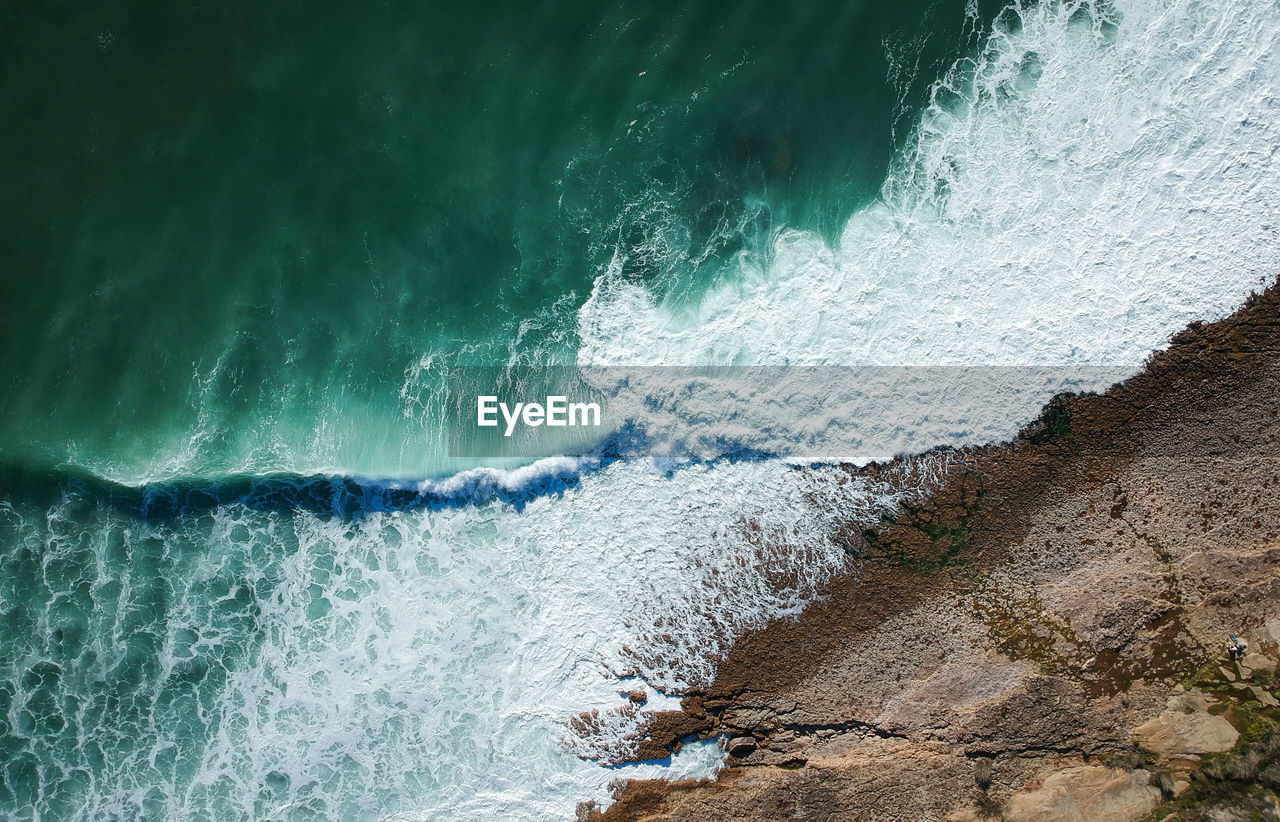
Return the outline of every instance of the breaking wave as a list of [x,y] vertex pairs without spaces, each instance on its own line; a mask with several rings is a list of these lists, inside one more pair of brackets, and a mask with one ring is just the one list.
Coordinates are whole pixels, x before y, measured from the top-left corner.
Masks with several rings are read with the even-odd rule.
[[[848,560],[831,518],[872,517],[919,492],[947,466],[937,457],[909,464],[895,484],[854,481],[840,468],[800,470],[776,460],[694,463],[672,472],[643,459],[583,466],[554,460],[513,474],[484,469],[420,487],[380,487],[381,500],[437,494],[449,504],[356,505],[360,516],[324,503],[256,506],[241,488],[207,495],[185,485],[177,517],[139,516],[111,501],[128,492],[59,481],[51,499],[0,502],[7,628],[32,638],[0,659],[6,805],[38,808],[47,818],[567,818],[578,800],[605,801],[614,773],[585,758],[618,752],[641,715],[621,715],[618,675],[639,675],[654,710],[712,678],[716,661],[741,632],[799,611]],[[581,364],[1108,365],[1132,370],[1188,321],[1221,317],[1275,272],[1280,18],[1275,3],[1121,2],[1016,4],[1003,12],[985,46],[942,77],[877,202],[851,216],[835,243],[797,228],[778,230],[756,252],[744,251],[691,310],[655,285],[677,280],[691,253],[621,245],[577,315]],[[595,749],[565,747],[567,719],[589,709],[621,718]],[[648,763],[627,775],[709,774],[720,759],[715,744],[691,746],[669,766]],[[635,253],[671,269],[642,282],[626,273]]]

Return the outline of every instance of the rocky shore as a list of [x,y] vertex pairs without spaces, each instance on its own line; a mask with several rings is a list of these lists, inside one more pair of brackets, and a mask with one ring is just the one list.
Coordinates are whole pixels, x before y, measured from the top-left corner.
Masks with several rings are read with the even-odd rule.
[[[1137,376],[1100,395],[1061,397],[1011,443],[952,452],[951,466],[927,502],[869,528],[851,522],[845,536],[855,564],[795,621],[779,621],[736,642],[707,691],[684,696],[682,710],[655,715],[635,750],[636,760],[666,755],[691,736],[724,735],[730,755],[717,779],[697,782],[619,782],[614,805],[580,808],[581,818],[608,820],[978,820],[1280,819],[1280,746],[1275,671],[1280,645],[1280,289],[1273,286],[1224,321],[1187,328]],[[1228,635],[1244,637],[1250,653],[1236,662],[1225,657]],[[894,467],[874,464],[858,471],[876,473]]]

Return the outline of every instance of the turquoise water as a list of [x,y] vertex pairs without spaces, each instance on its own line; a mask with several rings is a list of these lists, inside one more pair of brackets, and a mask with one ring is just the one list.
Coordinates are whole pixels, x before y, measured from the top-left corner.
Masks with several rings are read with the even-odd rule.
[[[0,93],[8,112],[0,132],[1,306],[0,417],[3,661],[0,809],[23,818],[366,818],[433,807],[459,785],[492,720],[433,669],[490,672],[489,658],[512,652],[501,628],[523,608],[500,590],[519,575],[496,559],[461,580],[441,569],[431,536],[443,516],[408,510],[353,520],[362,506],[318,484],[297,495],[287,475],[252,501],[240,476],[281,472],[426,477],[468,466],[445,458],[439,399],[451,363],[572,362],[577,348],[576,310],[616,254],[630,255],[626,273],[676,305],[689,305],[785,222],[833,233],[852,209],[872,199],[929,83],[976,35],[959,4],[709,4],[643,3],[270,5],[235,3],[164,7],[122,2],[94,8],[57,4],[0,12]],[[417,688],[325,685],[349,659],[377,671],[375,634],[394,620],[386,594],[408,586],[470,626],[462,634],[424,619],[403,628],[433,652],[408,668]],[[321,706],[336,693],[350,702],[346,742],[296,737],[301,725],[342,724]],[[325,662],[298,684],[273,651]],[[483,521],[444,551],[483,555]],[[95,477],[132,482],[184,477],[141,495]],[[256,670],[273,685],[264,692],[245,682]],[[270,717],[253,706],[280,702]]]
[[21,461],[67,462],[122,479],[286,470],[417,476],[447,472],[437,431],[440,376],[450,362],[568,361],[576,348],[574,312],[615,252],[667,243],[661,253],[634,253],[626,272],[676,299],[693,300],[739,253],[759,254],[772,226],[788,223],[834,232],[851,210],[875,196],[895,145],[939,72],[973,36],[960,3],[741,4],[619,3],[484,4],[398,2],[356,6],[222,3],[163,8],[121,1],[92,9],[73,4],[9,10],[0,24],[0,88],[8,113],[0,134],[3,337],[0,453]]
[[[918,460],[876,483],[763,458],[693,462],[676,471],[643,459],[591,462],[560,458],[500,471],[447,457],[440,403],[452,366],[578,364],[1063,365],[1133,369],[1188,321],[1222,316],[1275,273],[1280,16],[1273,1],[1119,0],[1107,4],[844,3],[460,5],[50,5],[0,8],[0,351],[0,817],[20,819],[569,819],[579,800],[605,801],[615,776],[709,776],[721,757],[714,741],[619,773],[593,760],[623,752],[642,719],[617,692],[622,673],[659,708],[706,682],[734,636],[801,609],[848,559],[835,533],[892,509],[946,469],[945,456]],[[881,418],[871,428],[919,448],[1016,432],[1023,410],[963,405],[953,427],[900,431]],[[831,409],[798,408],[767,434],[823,448]],[[599,738],[576,739],[567,719],[590,708],[602,712]]]

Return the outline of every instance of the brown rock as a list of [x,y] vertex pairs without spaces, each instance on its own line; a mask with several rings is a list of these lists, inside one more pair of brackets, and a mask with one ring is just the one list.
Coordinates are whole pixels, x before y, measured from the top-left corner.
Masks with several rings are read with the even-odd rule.
[[[654,724],[649,747],[665,747],[682,732],[751,736],[759,745],[746,762],[725,768],[714,782],[631,782],[602,816],[609,819],[778,819],[941,820],[976,808],[973,757],[994,758],[994,780],[982,801],[1032,803],[1111,814],[1111,804],[1091,805],[1079,786],[1089,784],[1124,814],[1148,801],[1153,790],[1137,776],[1089,766],[1051,780],[1063,757],[1127,752],[1136,739],[1165,756],[1194,756],[1231,747],[1237,733],[1193,691],[1176,707],[1165,700],[1175,684],[1218,656],[1223,635],[1246,631],[1262,637],[1280,608],[1280,292],[1273,287],[1226,321],[1191,327],[1152,359],[1144,373],[1098,396],[1062,398],[1011,444],[953,451],[947,475],[924,505],[905,507],[873,529],[854,519],[841,532],[858,563],[796,620],[782,620],[737,640],[706,692],[687,695],[683,711]],[[867,477],[892,477],[900,462],[849,470]]]
[[961,758],[941,754],[902,740],[868,739],[840,756],[791,761],[780,767],[755,767],[728,768],[715,782],[633,782],[623,789],[620,799],[603,813],[593,812],[588,818],[618,820],[680,819],[729,819],[739,822],[772,822],[795,819],[854,820],[861,822],[902,822],[906,820],[942,820],[973,791],[972,764]]
[[1280,703],[1271,693],[1256,685],[1250,686],[1250,697],[1256,700],[1265,707],[1274,707],[1280,704]]

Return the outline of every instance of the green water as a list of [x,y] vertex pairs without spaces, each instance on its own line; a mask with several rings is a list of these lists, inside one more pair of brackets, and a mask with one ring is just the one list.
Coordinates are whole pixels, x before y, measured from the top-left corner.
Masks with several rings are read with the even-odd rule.
[[[364,819],[445,806],[482,788],[519,816],[539,797],[501,789],[497,684],[521,644],[537,585],[522,563],[538,545],[593,545],[601,534],[569,536],[560,521],[524,538],[522,514],[506,508],[380,511],[357,486],[284,478],[260,493],[244,475],[282,472],[421,477],[466,467],[445,458],[439,401],[450,365],[573,362],[577,310],[611,261],[672,304],[692,306],[784,224],[835,234],[853,210],[873,199],[933,80],[981,34],[962,2],[714,3],[140,3],[0,5],[0,668],[0,817],[26,819]],[[584,795],[566,781],[559,741],[534,728],[535,777],[557,815]],[[183,481],[139,491],[114,484],[175,477]]]
[[[477,462],[446,458],[441,395],[457,365],[526,366],[627,352],[643,361],[733,358],[747,339],[767,362],[1075,361],[1133,364],[1191,320],[1225,315],[1273,266],[1278,21],[1268,4],[1189,1],[1020,4],[997,21],[995,3],[668,3],[146,3],[0,5],[0,820],[562,820],[583,800],[605,801],[615,776],[709,776],[721,754],[714,744],[682,748],[695,765],[606,770],[569,738],[569,718],[598,707],[611,723],[628,704],[611,672],[638,670],[654,711],[673,706],[658,692],[708,683],[727,640],[802,607],[848,559],[832,532],[879,521],[939,464],[928,460],[862,487],[842,472],[742,457],[679,467],[644,459],[453,474]],[[790,431],[829,444],[833,409],[801,406]],[[621,720],[595,743],[623,745],[641,726]],[[963,423],[948,436],[969,443],[984,429]]]
[[0,456],[9,461],[75,464],[120,479],[283,470],[419,475],[447,471],[436,403],[449,362],[572,361],[575,311],[616,251],[627,257],[625,271],[673,300],[693,302],[739,253],[758,254],[771,229],[783,223],[834,232],[853,209],[875,196],[891,154],[934,78],[975,35],[962,3],[588,3],[156,4],[7,4],[0,12],[0,222]]

